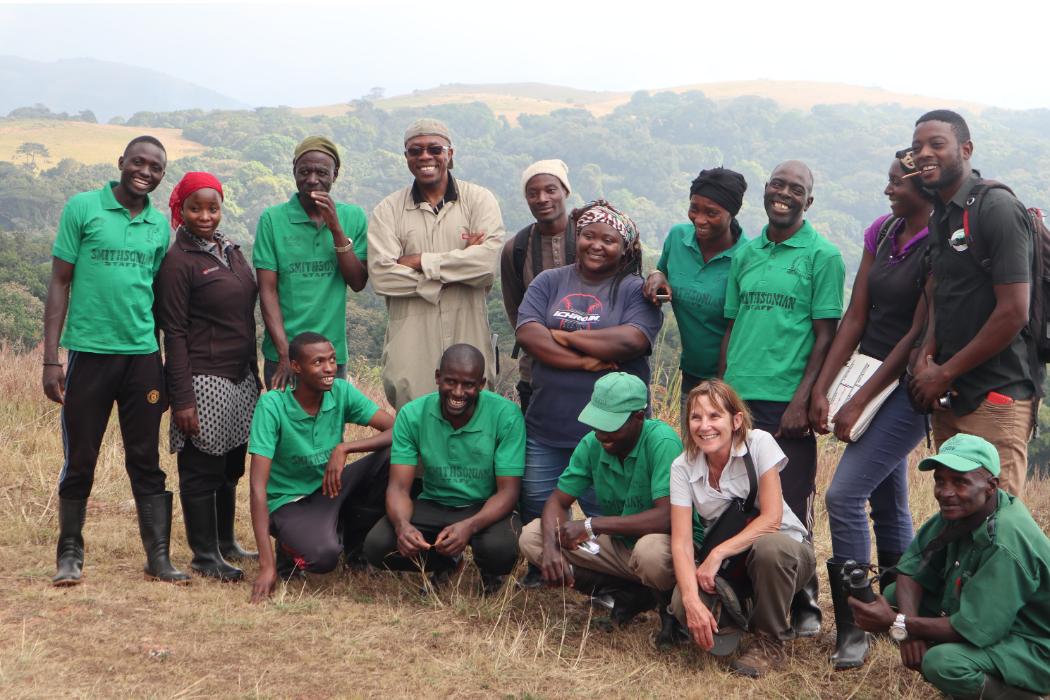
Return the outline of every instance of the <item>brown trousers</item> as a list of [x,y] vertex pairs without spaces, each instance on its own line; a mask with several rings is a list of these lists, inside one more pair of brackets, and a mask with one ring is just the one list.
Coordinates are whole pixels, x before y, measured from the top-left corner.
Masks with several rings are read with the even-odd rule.
[[985,400],[973,413],[958,417],[952,411],[935,411],[932,415],[933,438],[938,451],[944,441],[958,433],[972,434],[986,439],[997,448],[1000,459],[1000,488],[1013,495],[1023,497],[1027,470],[1027,447],[1033,431],[1033,400],[1016,400],[1010,405],[994,405]]
[[[665,534],[651,534],[640,537],[634,547],[629,547],[620,540],[601,534],[597,538],[601,550],[596,556],[580,549],[562,550],[563,557],[575,568],[594,571],[637,582],[660,591],[670,591],[674,586],[674,575],[670,547],[670,536]],[[530,522],[523,530],[519,540],[519,548],[529,562],[538,567],[542,565],[542,540],[541,519],[537,518]]]
[[[754,591],[753,606],[750,622],[751,631],[765,634],[775,639],[790,639],[794,637],[790,619],[791,598],[815,575],[815,557],[812,545],[805,542],[799,542],[786,534],[778,532],[762,535],[756,539],[746,561],[748,574]],[[680,588],[675,587],[670,609],[683,626],[688,625]]]

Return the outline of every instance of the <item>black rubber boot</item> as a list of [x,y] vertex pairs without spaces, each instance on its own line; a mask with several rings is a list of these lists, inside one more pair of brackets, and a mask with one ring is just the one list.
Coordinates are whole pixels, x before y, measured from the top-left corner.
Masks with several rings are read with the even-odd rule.
[[1001,678],[986,673],[983,688],[977,697],[981,700],[1043,700],[1044,696],[1034,692],[1014,686],[1007,685]]
[[194,555],[191,564],[191,569],[200,575],[224,581],[237,581],[243,579],[243,571],[226,562],[219,550],[216,525],[216,492],[180,495],[188,543]]
[[897,576],[897,572],[894,568],[901,557],[902,552],[888,552],[880,550],[877,551],[879,571],[878,579],[880,592],[884,593],[886,589],[890,584],[895,583]]
[[86,516],[87,499],[80,500],[60,498],[58,510],[59,530],[56,559],[56,574],[52,580],[54,586],[71,586],[81,583],[84,555],[84,547],[82,531]]
[[817,601],[819,586],[817,576],[815,572],[813,576],[805,585],[792,599],[791,608],[791,621],[796,637],[813,637],[820,633],[822,618],[822,613]]
[[866,632],[856,626],[848,601],[848,594],[843,576],[844,564],[834,563],[829,559],[827,566],[834,610],[836,630],[836,647],[831,659],[835,670],[845,670],[862,666],[869,651],[869,638]]
[[169,549],[173,496],[169,490],[162,493],[136,498],[140,534],[147,557],[147,562],[144,571],[147,577],[171,583],[188,583],[191,577],[172,566],[169,557]]
[[640,613],[653,609],[658,604],[653,591],[644,585],[624,580],[617,580],[616,584],[607,591],[612,597],[614,601],[614,606],[610,615],[611,619],[616,626],[625,626]]
[[660,628],[653,638],[656,648],[660,650],[666,650],[689,640],[688,630],[683,627],[674,616],[670,609],[673,590],[669,591],[659,591],[655,592],[660,620]]
[[218,548],[223,558],[229,561],[255,560],[259,557],[257,552],[244,550],[235,538],[234,529],[236,506],[236,484],[226,484],[218,489],[215,494],[215,506],[218,541]]

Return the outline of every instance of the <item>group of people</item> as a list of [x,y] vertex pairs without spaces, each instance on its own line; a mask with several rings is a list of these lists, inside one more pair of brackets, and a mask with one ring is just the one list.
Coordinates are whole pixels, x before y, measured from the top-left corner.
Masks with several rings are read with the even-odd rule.
[[[862,666],[874,631],[901,640],[901,661],[953,697],[1032,697],[1050,690],[1050,542],[1022,503],[1029,440],[1043,377],[1028,328],[1035,250],[1029,214],[1005,187],[988,187],[974,208],[975,188],[986,188],[969,162],[974,147],[962,116],[938,109],[917,120],[912,145],[887,160],[890,213],[872,222],[846,314],[842,254],[805,219],[814,201],[814,175],[802,161],[787,161],[772,169],[762,195],[768,225],[749,239],[737,220],[747,186],[743,176],[726,168],[703,169],[690,186],[688,220],[669,231],[656,269],[644,277],[638,227],[628,215],[601,198],[570,212],[568,167],[559,159],[541,160],[525,168],[520,186],[535,221],[505,240],[499,205],[488,189],[452,177],[454,142],[446,124],[419,119],[404,134],[404,153],[413,181],[366,213],[330,196],[342,163],[336,144],[318,135],[297,145],[291,166],[298,191],[259,219],[251,263],[222,233],[223,185],[209,173],[188,173],[171,192],[170,225],[149,202],[167,167],[164,146],[150,135],[133,139],[118,162],[120,180],[71,198],[60,219],[45,314],[44,392],[62,407],[64,462],[60,477],[56,585],[74,585],[83,577],[83,525],[101,440],[115,401],[150,578],[188,582],[168,556],[173,501],[158,456],[160,416],[171,405],[169,448],[177,457],[180,496],[194,572],[221,580],[242,579],[238,561],[259,557],[251,600],[265,601],[280,579],[347,566],[423,572],[424,591],[442,586],[463,564],[469,546],[485,595],[499,590],[523,554],[529,565],[518,586],[570,586],[608,607],[616,625],[656,608],[658,647],[688,642],[731,660],[733,670],[755,678],[786,663],[785,643],[819,633],[822,620],[812,539],[818,434],[832,432],[847,444],[825,497],[833,540],[827,567],[836,624],[835,669]],[[346,287],[359,292],[369,280],[388,308],[381,381],[393,412],[380,407],[347,380]],[[669,301],[681,332],[681,423],[678,429],[652,417],[649,361]],[[519,363],[518,404],[490,391],[499,352],[488,327],[486,298],[498,269]],[[929,420],[939,452],[919,465],[932,472],[940,512],[914,534],[908,499],[908,455],[928,432]],[[876,361],[877,370],[834,415],[827,397],[844,365],[858,354]],[[236,491],[250,453],[250,516],[259,553],[246,552],[233,537]],[[858,575],[877,568],[881,593],[871,602],[851,594]],[[265,325],[261,377],[255,341],[256,299]],[[345,441],[347,424],[369,427],[365,437]],[[872,558],[866,509],[870,503],[878,557]]]

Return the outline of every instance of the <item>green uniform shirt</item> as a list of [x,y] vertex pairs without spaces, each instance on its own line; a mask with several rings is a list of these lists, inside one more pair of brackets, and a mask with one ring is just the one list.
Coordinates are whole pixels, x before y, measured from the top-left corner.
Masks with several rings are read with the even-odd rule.
[[1021,500],[999,490],[996,513],[978,528],[934,553],[926,566],[922,565],[923,551],[948,523],[937,513],[922,526],[897,565],[899,572],[912,578],[923,587],[923,615],[948,615],[952,627],[970,643],[989,654],[1006,683],[1044,692],[1050,690],[1050,587],[1050,542]]
[[391,464],[422,466],[423,487],[419,497],[449,507],[465,507],[484,502],[496,492],[496,476],[520,477],[524,474],[525,430],[520,408],[514,403],[492,392],[481,391],[473,415],[463,428],[454,429],[441,413],[439,393],[435,392],[410,401],[398,412],[395,422],[391,452]]
[[112,189],[119,183],[112,181],[98,190],[80,193],[69,200],[62,213],[51,255],[74,265],[69,304],[61,345],[69,350],[108,354],[149,354],[158,351],[153,314],[153,281],[168,247],[170,228],[165,218],[153,208],[147,196],[145,208],[133,219],[125,207],[116,200]]
[[[346,284],[340,272],[331,232],[327,225],[317,226],[309,217],[300,203],[298,194],[293,194],[288,202],[266,209],[259,220],[253,252],[253,264],[257,268],[276,272],[278,297],[288,342],[301,332],[311,331],[324,335],[334,346],[338,364],[345,364],[347,360],[346,327]],[[353,252],[363,264],[367,260],[367,215],[359,206],[336,202],[336,212],[344,233],[353,243]],[[278,353],[268,332],[264,336],[262,349],[265,359],[278,361]]]
[[[558,481],[557,489],[577,499],[592,485],[604,516],[628,516],[644,512],[654,507],[654,500],[670,496],[670,464],[683,452],[683,445],[676,431],[664,422],[656,419],[646,419],[636,445],[622,461],[604,449],[592,431],[585,436],[574,450],[569,463]],[[633,546],[638,538],[616,535],[629,546]],[[697,522],[694,526],[694,537],[701,533]]]
[[730,248],[716,255],[705,263],[697,241],[693,223],[684,223],[673,226],[665,240],[657,268],[667,279],[672,291],[671,303],[681,336],[682,348],[680,366],[683,371],[696,377],[707,378],[716,376],[722,340],[728,323],[724,314],[727,282],[734,253],[747,242],[742,235]]
[[734,321],[727,357],[726,381],[746,400],[790,401],[800,382],[814,342],[812,319],[839,319],[842,315],[845,268],[841,253],[805,220],[802,227],[786,241],[775,244],[767,238],[765,226],[760,237],[746,243],[734,254],[726,292],[725,317]]
[[333,449],[342,441],[345,424],[367,425],[380,408],[346,380],[336,379],[331,390],[325,393],[317,416],[311,416],[303,410],[290,387],[280,391],[267,391],[259,400],[254,411],[249,440],[249,452],[272,459],[267,491],[267,503],[270,514],[284,505],[310,495],[321,487],[326,466]]

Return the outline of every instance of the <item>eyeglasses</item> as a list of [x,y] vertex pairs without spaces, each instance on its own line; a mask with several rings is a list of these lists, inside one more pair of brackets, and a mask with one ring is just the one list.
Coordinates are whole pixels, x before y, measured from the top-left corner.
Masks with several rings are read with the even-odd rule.
[[405,153],[408,157],[416,158],[422,155],[425,150],[430,156],[439,156],[446,151],[451,150],[451,146],[432,144],[425,147],[419,146],[411,146],[406,148]]

